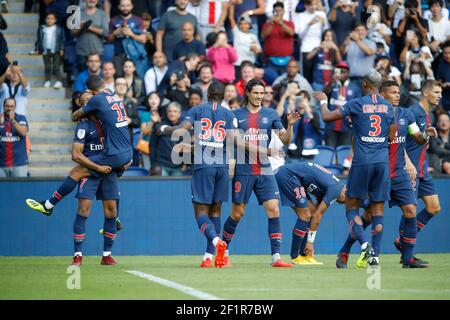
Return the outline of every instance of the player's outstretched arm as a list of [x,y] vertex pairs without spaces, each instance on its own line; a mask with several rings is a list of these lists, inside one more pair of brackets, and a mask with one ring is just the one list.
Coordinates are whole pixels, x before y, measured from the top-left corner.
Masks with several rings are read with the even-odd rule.
[[318,228],[323,215],[327,209],[328,208],[327,204],[323,201],[322,200],[316,210],[312,213],[311,217],[310,226],[307,237],[307,243],[305,249],[305,254],[313,256],[314,254],[314,243],[317,231]]
[[291,143],[293,136],[293,128],[295,123],[300,119],[300,115],[298,112],[296,112],[289,114],[287,120],[288,124],[287,129],[279,131],[279,137],[282,142],[284,145],[288,145]]
[[334,109],[336,110],[330,111],[328,108],[328,99],[324,92],[317,91],[319,92],[313,92],[312,95],[314,97],[320,102],[320,107],[322,115],[323,120],[326,122],[330,122],[338,120],[343,119],[343,115],[339,109]]
[[84,117],[85,115],[84,109],[80,108],[79,109],[72,113],[72,120],[74,121],[78,121]]
[[94,170],[102,174],[107,174],[111,172],[112,168],[108,166],[101,166],[93,162],[83,154],[84,146],[84,145],[80,143],[74,142],[72,145],[72,160],[75,162],[88,169]]
[[430,137],[437,137],[437,130],[433,127],[431,125],[427,125],[427,126],[423,132],[420,131],[416,123],[414,123],[408,126],[408,132],[414,139],[416,143],[422,145],[428,142]]
[[167,135],[172,135],[173,132],[179,129],[185,130],[189,131],[192,127],[193,126],[191,122],[187,120],[185,120],[178,126],[176,126],[162,125],[157,132],[158,135],[164,134]]

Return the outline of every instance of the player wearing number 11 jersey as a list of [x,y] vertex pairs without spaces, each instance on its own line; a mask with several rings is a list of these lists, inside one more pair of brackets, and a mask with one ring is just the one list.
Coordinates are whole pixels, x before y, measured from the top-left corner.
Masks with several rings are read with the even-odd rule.
[[[377,71],[373,70],[363,77],[363,89],[366,96],[352,100],[340,108],[330,112],[327,106],[327,96],[321,92],[312,94],[320,101],[324,122],[333,121],[347,117],[351,118],[355,144],[353,160],[347,183],[346,213],[350,228],[352,237],[357,239],[361,245],[361,255],[356,264],[356,268],[363,268],[369,260],[372,266],[379,266],[378,256],[382,238],[383,224],[384,202],[389,200],[390,184],[389,155],[388,142],[393,140],[396,128],[393,122],[394,117],[393,106],[378,93],[383,78]],[[370,209],[373,214],[372,223],[372,245],[367,241],[359,214],[360,202],[368,198],[370,202]]]

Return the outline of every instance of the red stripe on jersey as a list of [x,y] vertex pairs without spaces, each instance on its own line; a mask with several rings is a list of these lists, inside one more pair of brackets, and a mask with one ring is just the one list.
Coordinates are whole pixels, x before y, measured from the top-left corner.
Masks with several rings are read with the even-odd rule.
[[417,225],[420,230],[422,230],[425,226],[425,225],[418,221],[417,220]]
[[270,235],[270,239],[282,239],[282,233],[273,233],[271,234]]
[[376,95],[372,95],[372,99],[374,104],[378,103],[377,102],[377,96]]
[[85,234],[73,234],[73,238],[76,239],[84,239],[85,238]]
[[[336,120],[335,123],[334,127],[335,131],[342,131],[344,126],[344,120],[342,119],[338,120]],[[341,85],[339,89],[339,96],[342,97],[346,98],[347,91],[347,87],[345,85]]]
[[215,11],[216,13],[215,2],[213,1],[209,3],[209,17],[208,22],[211,26],[211,24],[215,24]]
[[[424,168],[426,153],[427,148],[427,144],[426,144],[422,146],[422,148],[419,160],[419,177],[423,177],[424,173]],[[427,114],[426,117],[426,124],[427,126],[431,123],[429,114]]]
[[[389,150],[390,170],[390,176],[391,178],[395,178],[397,175],[395,171],[395,166],[396,168],[398,157],[397,159],[397,154],[399,146],[399,143],[394,144],[394,143],[390,144],[389,145]],[[400,127],[398,123],[396,126],[397,134],[400,130]]]
[[[5,142],[5,165],[6,167],[10,167],[14,166],[13,146],[13,143],[11,142]],[[9,120],[8,122],[5,122],[5,127],[6,135],[7,137],[9,133],[10,134],[12,135],[12,124]]]
[[[331,80],[332,76],[332,70],[324,70],[323,73],[323,81],[326,86]],[[328,52],[324,52],[324,64],[325,62],[326,61],[330,61],[330,53]]]
[[[259,113],[250,113],[249,111],[248,115],[248,119],[249,129],[252,128],[260,130],[259,129]],[[259,175],[261,174],[261,170],[259,158],[259,149],[256,155],[256,163],[252,163],[250,162],[254,162],[255,159],[250,159],[250,153],[249,156],[249,163],[251,167],[252,173],[254,175]],[[258,146],[259,142],[257,141],[250,140],[249,142]]]
[[213,102],[213,106],[212,110],[215,111],[217,110],[217,102]]

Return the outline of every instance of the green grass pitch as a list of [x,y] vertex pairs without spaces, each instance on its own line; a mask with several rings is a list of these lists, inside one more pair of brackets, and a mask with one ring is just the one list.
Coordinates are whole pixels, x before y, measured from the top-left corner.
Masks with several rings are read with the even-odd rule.
[[99,265],[100,257],[85,257],[81,268],[80,289],[68,290],[66,283],[70,274],[66,273],[71,257],[0,257],[0,299],[171,299],[197,299],[196,297],[152,281],[125,272],[122,270],[135,270],[192,288],[215,297],[225,299],[399,299],[450,299],[450,254],[419,254],[421,258],[428,260],[432,264],[430,269],[402,269],[397,255],[381,255],[380,289],[368,289],[367,284],[370,274],[365,270],[354,270],[356,255],[350,257],[349,269],[337,270],[334,263],[335,255],[318,255],[317,260],[324,262],[324,266],[296,266],[291,269],[276,269],[269,266],[270,256],[250,255],[240,255],[232,256],[233,267],[225,269],[202,269],[198,267],[201,257],[197,256],[117,256],[118,265],[114,266],[103,266]]

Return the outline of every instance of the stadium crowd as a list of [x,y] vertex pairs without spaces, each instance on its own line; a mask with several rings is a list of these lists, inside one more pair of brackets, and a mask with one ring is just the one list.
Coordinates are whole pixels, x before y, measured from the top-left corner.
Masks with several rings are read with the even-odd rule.
[[[134,150],[134,166],[145,167],[151,175],[176,176],[191,174],[189,166],[172,164],[171,157],[174,140],[154,134],[160,126],[180,124],[189,109],[207,101],[206,92],[211,83],[218,80],[226,85],[224,106],[233,110],[244,105],[244,87],[252,78],[263,80],[266,85],[263,106],[275,109],[285,123],[290,112],[297,111],[303,116],[295,126],[293,142],[286,148],[286,161],[313,160],[335,169],[338,174],[345,173],[351,163],[351,123],[340,120],[325,124],[322,119],[318,103],[310,94],[314,91],[323,91],[328,95],[330,110],[338,108],[351,99],[362,96],[361,78],[374,67],[387,79],[396,80],[401,86],[401,106],[408,107],[421,100],[421,83],[427,79],[439,80],[443,88],[442,104],[431,113],[431,121],[438,130],[439,137],[431,139],[428,151],[429,168],[435,173],[450,174],[450,27],[448,5],[441,0],[285,0],[215,0],[176,0],[172,1],[92,0],[79,1],[59,0],[39,0],[39,23],[35,48],[30,54],[42,54],[45,66],[45,86],[57,89],[64,87],[76,95],[86,89],[86,80],[91,75],[101,75],[108,88],[123,100]],[[11,161],[11,144],[26,151],[25,135],[27,98],[30,87],[19,67],[8,60],[6,40],[0,32],[0,98],[1,106],[0,129],[0,177],[7,176],[12,165],[26,165],[26,160]],[[81,23],[72,27],[67,7],[74,4],[81,6]],[[30,12],[33,1],[25,1],[25,11]],[[2,11],[7,10],[7,2],[2,0]],[[344,157],[339,157],[339,149],[346,152]],[[11,116],[12,103],[17,117]]]

